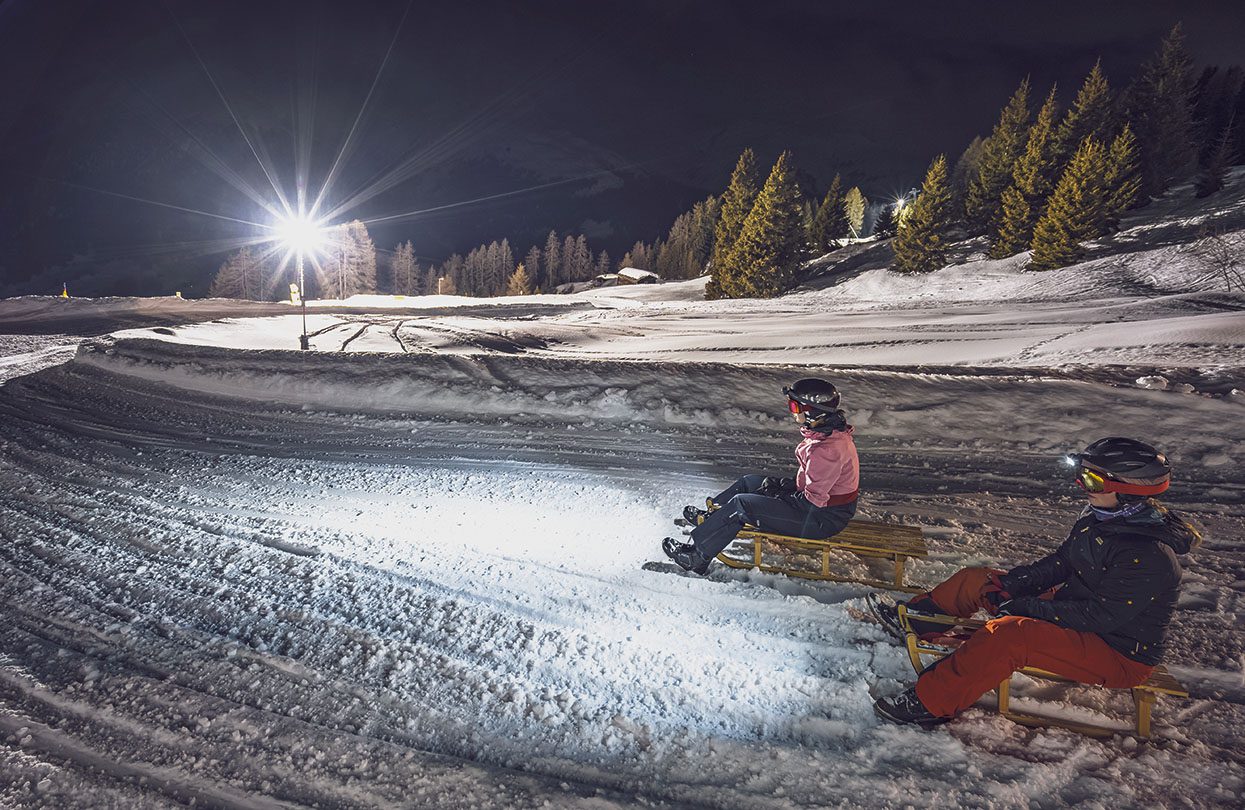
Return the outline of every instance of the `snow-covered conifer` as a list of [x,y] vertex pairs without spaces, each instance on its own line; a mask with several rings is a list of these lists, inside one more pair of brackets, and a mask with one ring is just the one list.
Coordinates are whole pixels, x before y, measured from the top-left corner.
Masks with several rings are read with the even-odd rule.
[[1029,80],[1025,78],[1002,111],[990,137],[985,141],[976,175],[970,178],[967,193],[965,217],[969,228],[976,233],[990,233],[996,231],[1001,215],[1001,202],[1003,193],[1011,182],[1015,164],[1025,148],[1030,112],[1028,104]]
[[924,273],[936,271],[945,265],[947,250],[946,232],[951,224],[951,203],[945,155],[938,155],[931,164],[923,181],[921,192],[915,201],[906,208],[893,243],[895,254],[894,270],[906,273]]
[[1013,182],[1002,196],[1002,217],[992,243],[989,255],[993,258],[1003,258],[1027,249],[1032,240],[1033,229],[1053,188],[1056,177],[1056,150],[1055,125],[1058,109],[1055,88],[1052,88],[1028,134],[1025,151],[1017,161],[1013,173]]
[[1090,135],[1083,141],[1059,181],[1045,212],[1036,225],[1032,245],[1033,254],[1029,267],[1034,270],[1049,270],[1073,263],[1083,256],[1084,250],[1081,243],[1098,235],[1104,222],[1105,194],[1104,181],[1106,158],[1106,149]]

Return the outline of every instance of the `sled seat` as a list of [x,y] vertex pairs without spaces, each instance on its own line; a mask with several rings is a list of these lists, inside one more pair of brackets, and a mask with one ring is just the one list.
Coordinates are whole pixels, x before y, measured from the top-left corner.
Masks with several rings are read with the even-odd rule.
[[[906,645],[910,660],[918,674],[928,666],[923,657],[929,658],[930,663],[952,653],[978,629],[984,625],[985,621],[934,614],[911,612],[921,622],[947,625],[947,633],[919,635],[913,630],[906,606],[901,604],[898,608],[900,622],[906,631]],[[1188,699],[1190,693],[1162,665],[1158,665],[1144,683],[1130,688],[1134,704],[1134,730],[1137,737],[1148,739],[1151,735],[1151,716],[1153,707],[1159,694]],[[1057,727],[1094,737],[1109,737],[1119,733],[1118,729],[1056,717],[1012,711],[1010,704],[1010,676],[996,687],[998,702],[997,712],[1013,722],[1032,727]],[[1032,678],[1090,686],[1035,667],[1026,667],[1017,671]]]
[[[926,558],[928,551],[920,528],[862,520],[852,520],[842,532],[827,539],[807,539],[764,532],[747,525],[736,536],[737,541],[751,542],[751,557],[729,556],[726,551],[739,551],[738,547],[732,546],[718,556],[719,560],[730,567],[742,569],[756,568],[764,572],[809,579],[861,583],[875,587],[917,594],[925,589],[904,584],[905,562],[911,558]],[[867,578],[831,573],[831,552],[849,552],[859,557],[889,559],[895,567],[891,582]],[[820,569],[799,568],[792,565],[791,555],[820,556]],[[766,552],[777,552],[772,562],[766,561]]]

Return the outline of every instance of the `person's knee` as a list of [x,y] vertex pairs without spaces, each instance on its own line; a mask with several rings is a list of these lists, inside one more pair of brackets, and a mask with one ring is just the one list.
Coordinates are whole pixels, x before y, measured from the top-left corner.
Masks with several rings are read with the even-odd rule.
[[739,479],[735,484],[746,492],[754,492],[759,489],[765,477],[758,474],[746,474]]
[[1036,620],[1024,617],[1006,616],[991,620],[986,623],[982,642],[994,651],[994,655],[1008,659],[1017,667],[1025,665],[1028,657],[1028,652],[1034,641],[1032,630]]

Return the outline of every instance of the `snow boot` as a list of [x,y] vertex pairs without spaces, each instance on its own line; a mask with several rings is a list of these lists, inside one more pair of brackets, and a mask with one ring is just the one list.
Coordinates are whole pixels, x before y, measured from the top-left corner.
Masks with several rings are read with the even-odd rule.
[[906,639],[906,633],[900,622],[898,611],[898,603],[891,597],[874,592],[866,595],[866,604],[872,616],[888,635],[903,643]]
[[711,561],[702,556],[693,543],[681,543],[674,538],[667,537],[663,540],[662,545],[664,553],[685,571],[690,571],[701,576],[706,575]]
[[887,698],[880,698],[874,702],[874,713],[882,719],[898,724],[915,725],[923,729],[928,729],[949,722],[951,718],[938,717],[929,712],[919,699],[914,686],[893,697]]
[[682,515],[688,526],[695,526],[700,525],[709,514],[707,510],[701,509],[691,505],[684,507]]

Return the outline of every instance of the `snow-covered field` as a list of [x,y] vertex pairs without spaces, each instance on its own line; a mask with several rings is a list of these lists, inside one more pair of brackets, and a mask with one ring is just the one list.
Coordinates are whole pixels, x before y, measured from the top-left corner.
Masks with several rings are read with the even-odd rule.
[[[1038,277],[1009,262],[970,261],[919,280],[870,269],[833,285],[767,302],[701,302],[696,281],[525,299],[498,307],[467,299],[346,302],[313,310],[314,352],[297,352],[298,318],[213,302],[139,303],[22,299],[2,303],[0,357],[0,807],[512,807],[709,806],[1238,807],[1245,798],[1245,541],[1245,295],[1225,292],[1170,231],[1194,227],[1206,211],[1176,197],[1142,213],[1085,264]],[[808,372],[839,382],[861,446],[864,516],[923,525],[932,557],[911,567],[912,579],[929,584],[967,564],[1018,562],[1052,550],[1080,508],[1058,456],[1105,434],[1139,435],[1169,450],[1178,473],[1169,501],[1206,527],[1207,545],[1189,557],[1169,668],[1192,689],[1189,701],[1159,701],[1153,742],[1021,728],[979,709],[933,733],[877,723],[870,703],[913,680],[905,655],[859,613],[867,589],[716,569],[706,581],[674,573],[657,548],[677,510],[746,471],[785,471],[795,439],[779,389]],[[1018,695],[1069,715],[1125,718],[1128,696],[1028,682]],[[84,340],[109,320],[123,332]],[[75,331],[66,304],[92,325]]]

